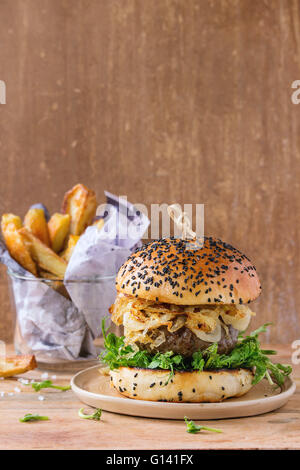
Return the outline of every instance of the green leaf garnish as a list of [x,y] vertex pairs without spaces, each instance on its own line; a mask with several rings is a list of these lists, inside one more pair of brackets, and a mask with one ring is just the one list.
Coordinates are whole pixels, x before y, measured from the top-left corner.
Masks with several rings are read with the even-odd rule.
[[174,369],[185,369],[185,362],[183,357],[178,354],[176,355],[171,351],[162,354],[162,353],[151,354],[145,351],[136,351],[129,345],[125,345],[125,336],[119,337],[112,333],[107,334],[107,330],[105,328],[105,321],[103,318],[102,323],[102,335],[103,333],[105,351],[99,356],[100,360],[109,366],[111,370],[124,366],[157,369],[157,368],[170,371],[169,372],[166,383],[167,384],[174,375]]
[[272,384],[282,387],[287,376],[291,373],[292,369],[289,365],[273,364],[267,356],[276,354],[276,351],[270,350],[262,350],[258,338],[259,334],[265,332],[269,323],[265,324],[247,336],[241,334],[235,348],[228,354],[218,354],[218,343],[214,343],[204,350],[195,352],[191,358],[184,357],[179,354],[175,354],[171,351],[164,353],[151,354],[146,351],[136,350],[130,345],[125,345],[125,337],[118,337],[112,333],[107,334],[105,327],[105,319],[102,323],[102,328],[105,350],[98,358],[112,370],[122,367],[131,367],[157,369],[161,369],[169,371],[167,382],[171,379],[175,370],[196,370],[201,371],[206,370],[231,369],[246,368],[254,371],[253,385],[265,378]]
[[44,380],[46,381],[38,382],[33,382],[26,385],[31,385],[33,389],[37,392],[44,388],[50,388],[66,391],[71,389],[71,387],[70,385],[66,386],[62,386],[54,385],[51,380]]
[[92,419],[97,420],[99,421],[101,417],[102,411],[102,409],[97,409],[95,413],[87,415],[88,414],[84,414],[84,408],[81,408],[78,412],[79,417],[86,419]]
[[184,418],[186,425],[186,430],[188,433],[192,433],[194,434],[204,430],[217,433],[222,433],[222,431],[218,429],[208,427],[200,425],[196,425],[193,420],[190,420],[186,417],[184,417]]
[[50,419],[46,416],[41,416],[37,414],[29,414],[31,413],[27,414],[24,417],[19,419],[20,422],[24,422],[37,421],[49,420]]

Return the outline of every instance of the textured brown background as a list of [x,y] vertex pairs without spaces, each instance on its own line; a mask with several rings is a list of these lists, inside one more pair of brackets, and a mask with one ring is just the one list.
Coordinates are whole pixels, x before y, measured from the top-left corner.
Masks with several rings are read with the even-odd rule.
[[[267,339],[277,342],[288,342],[300,337],[300,261],[299,257],[300,201],[300,107],[291,103],[291,83],[300,77],[300,2],[291,0],[135,0],[0,0],[0,78],[7,84],[7,105],[0,105],[0,158],[1,163],[0,212],[11,210],[23,216],[31,202],[44,201],[51,210],[59,209],[64,191],[79,181],[96,189],[100,199],[104,189],[127,196],[132,202],[157,203],[165,202],[204,203],[206,234],[214,234],[244,250],[256,264],[263,283],[263,294],[255,306],[258,313],[255,324],[272,319],[276,325]],[[4,269],[0,270],[0,338],[9,339],[11,332],[11,312]]]

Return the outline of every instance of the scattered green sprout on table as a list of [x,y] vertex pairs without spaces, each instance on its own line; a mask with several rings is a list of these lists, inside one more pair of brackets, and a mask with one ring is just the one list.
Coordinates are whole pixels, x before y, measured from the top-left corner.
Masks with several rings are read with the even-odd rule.
[[186,430],[188,433],[192,433],[194,434],[202,431],[203,430],[204,430],[217,433],[222,433],[222,431],[218,429],[208,427],[200,425],[196,425],[193,420],[190,420],[186,417],[184,417],[184,418],[186,425]]
[[47,416],[41,416],[37,414],[32,414],[28,413],[27,415],[26,413],[24,417],[19,419],[20,422],[25,422],[40,421],[44,421],[49,420],[49,417]]
[[100,408],[95,411],[95,413],[91,414],[85,414],[84,412],[84,408],[81,408],[78,412],[79,417],[83,418],[84,419],[91,419],[99,421],[101,417],[102,411]]
[[41,389],[48,388],[58,389],[59,390],[66,391],[71,389],[71,385],[65,386],[54,385],[51,380],[44,380],[46,381],[38,382],[32,382],[29,384],[26,385],[31,385],[33,389],[37,392],[41,390]]

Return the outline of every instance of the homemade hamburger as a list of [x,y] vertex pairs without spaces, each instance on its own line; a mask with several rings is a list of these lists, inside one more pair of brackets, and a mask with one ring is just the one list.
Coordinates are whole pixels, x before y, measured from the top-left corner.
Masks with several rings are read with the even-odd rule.
[[179,402],[218,402],[230,397],[243,395],[256,383],[264,377],[281,385],[290,371],[289,367],[271,363],[267,355],[275,351],[261,351],[257,335],[264,330],[266,325],[249,336],[241,338],[241,333],[247,329],[253,314],[248,304],[257,298],[262,290],[255,268],[248,258],[238,250],[218,239],[204,238],[204,242],[169,238],[150,242],[132,254],[120,269],[116,279],[117,297],[110,310],[114,324],[124,326],[124,337],[120,338],[111,333],[107,335],[104,328],[105,351],[101,358],[110,368],[111,383],[121,394],[134,399]]

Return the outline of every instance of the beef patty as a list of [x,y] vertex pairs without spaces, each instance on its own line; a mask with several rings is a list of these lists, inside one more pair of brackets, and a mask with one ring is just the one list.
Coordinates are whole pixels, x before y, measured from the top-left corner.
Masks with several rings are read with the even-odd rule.
[[[172,351],[176,354],[180,354],[186,357],[192,356],[193,353],[205,349],[213,343],[202,341],[190,330],[186,327],[183,327],[172,333],[168,331],[167,327],[164,326],[157,329],[159,330],[157,331],[164,332],[166,339],[163,343],[156,347],[151,349],[149,344],[136,343],[140,350],[146,350],[151,353]],[[221,339],[218,343],[218,353],[223,354],[228,354],[235,346],[237,342],[239,331],[235,329],[230,325],[228,325],[228,336],[222,325]]]

